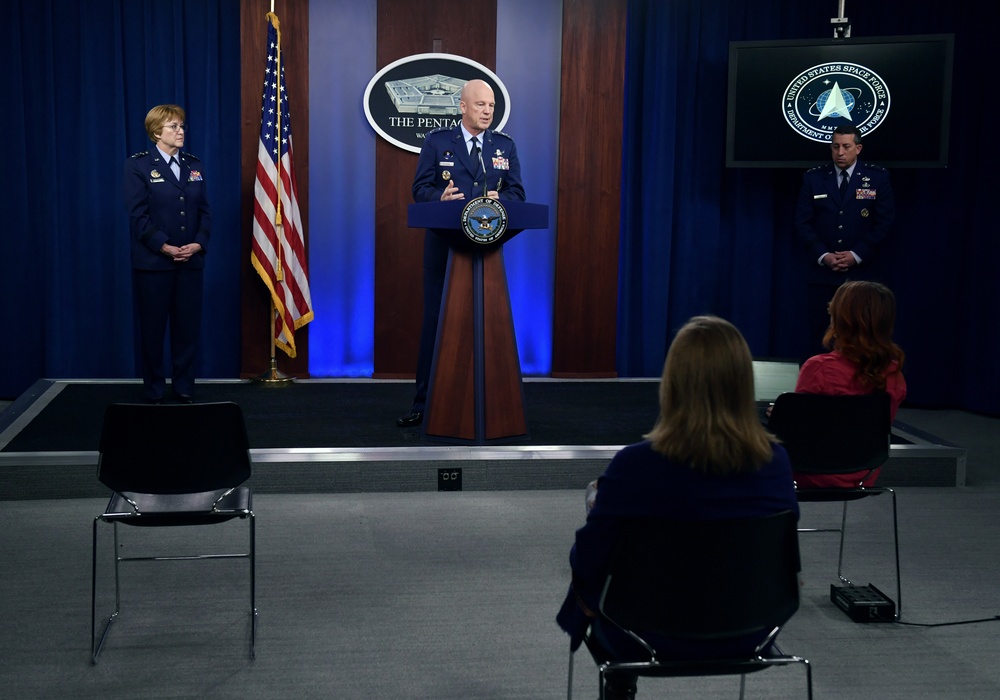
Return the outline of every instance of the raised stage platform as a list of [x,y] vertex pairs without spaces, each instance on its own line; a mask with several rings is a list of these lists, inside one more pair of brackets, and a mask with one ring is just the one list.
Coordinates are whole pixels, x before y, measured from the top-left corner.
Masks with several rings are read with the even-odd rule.
[[[530,436],[504,445],[476,446],[441,445],[422,438],[419,429],[397,429],[394,418],[408,410],[414,386],[411,381],[371,380],[299,380],[280,385],[237,380],[199,382],[197,401],[235,401],[244,410],[254,464],[254,487],[260,493],[553,489],[580,488],[600,474],[617,449],[638,439],[652,426],[657,414],[657,381],[652,379],[562,380],[526,378],[523,389]],[[112,402],[140,402],[140,384],[134,380],[40,380],[0,414],[0,499],[100,497],[108,492],[95,478],[100,427],[105,407]],[[894,426],[890,460],[882,472],[879,484],[894,486],[961,486],[965,484],[965,450],[898,421]]]

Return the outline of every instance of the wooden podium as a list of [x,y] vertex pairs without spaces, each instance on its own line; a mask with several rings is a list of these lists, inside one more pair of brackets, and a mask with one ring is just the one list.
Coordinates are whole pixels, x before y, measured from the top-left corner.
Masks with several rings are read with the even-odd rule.
[[422,431],[425,436],[447,442],[483,445],[528,435],[519,360],[502,251],[502,244],[526,228],[548,228],[548,206],[514,201],[501,202],[507,216],[507,230],[502,236],[485,244],[472,240],[462,228],[462,214],[468,202],[457,200],[446,202],[415,203],[408,206],[408,227],[431,230],[448,241],[450,250]]

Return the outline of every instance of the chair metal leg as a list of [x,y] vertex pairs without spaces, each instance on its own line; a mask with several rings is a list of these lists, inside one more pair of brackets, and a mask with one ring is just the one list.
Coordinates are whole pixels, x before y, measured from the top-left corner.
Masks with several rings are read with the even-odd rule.
[[98,522],[103,519],[99,515],[93,523],[92,546],[92,584],[91,645],[92,663],[96,664],[112,625],[118,618],[121,606],[120,583],[120,564],[125,561],[173,561],[215,559],[248,558],[250,585],[250,631],[249,652],[251,660],[256,659],[256,644],[258,617],[256,602],[256,540],[254,515],[251,511],[242,517],[249,518],[249,550],[245,553],[195,555],[183,556],[154,556],[124,557],[120,555],[118,523],[111,520],[114,536],[114,557],[115,603],[114,611],[104,623],[99,637],[97,633],[97,578],[98,556],[97,540]]
[[744,700],[746,674],[740,674],[740,692],[739,699]]
[[99,639],[96,632],[97,622],[96,618],[97,592],[97,527],[100,517],[94,519],[93,528],[92,551],[92,611],[91,622],[92,642],[91,646],[92,658],[92,664],[96,664],[111,627],[118,617],[120,609],[120,601],[119,568],[120,558],[118,554],[118,536],[117,523],[112,523],[114,534],[115,575],[115,610],[104,623]]
[[92,663],[96,663],[97,658],[96,639],[96,596],[97,574],[97,525],[100,519],[96,517],[93,524],[92,543],[92,604],[91,627],[91,643]]
[[567,695],[567,700],[572,700],[573,671],[574,653],[572,648],[569,653],[568,672]]
[[901,582],[899,552],[898,535],[898,528],[896,502],[896,492],[892,489],[885,486],[885,490],[889,492],[892,496],[893,524],[893,528],[895,552],[896,578],[897,588],[897,597],[895,615],[895,619],[899,619],[901,612]]
[[847,508],[848,502],[844,500],[842,511],[842,520],[840,530],[840,542],[837,574],[839,579],[847,585],[853,585],[850,580],[843,576],[842,571],[846,526]]
[[[898,537],[898,524],[896,494],[891,487],[881,487],[881,491],[890,493],[892,498],[892,509],[895,567],[895,571],[897,594],[894,619],[899,619],[901,612],[901,578]],[[838,578],[847,585],[855,585],[842,574],[842,568],[846,527],[847,501],[843,505],[843,513],[842,517],[840,551],[838,563]]]
[[256,656],[256,636],[258,617],[255,596],[255,519],[252,511],[249,515],[250,535],[249,565],[250,573],[251,623],[250,657],[252,661]]
[[811,664],[808,659],[803,659],[803,663],[806,668],[807,686],[807,690],[808,700],[813,700],[812,670]]

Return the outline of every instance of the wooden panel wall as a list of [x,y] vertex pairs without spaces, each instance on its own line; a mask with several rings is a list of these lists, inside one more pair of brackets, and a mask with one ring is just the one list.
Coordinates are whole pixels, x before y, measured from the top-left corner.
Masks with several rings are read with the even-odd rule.
[[615,377],[622,142],[624,85],[626,0],[564,0],[558,190],[556,267],[554,301],[552,376],[558,377]]
[[[423,232],[406,227],[406,206],[413,201],[411,188],[418,156],[378,138],[376,146],[375,280],[374,377],[413,377],[415,372],[422,313],[422,270]],[[496,1],[489,0],[471,5],[459,0],[412,0],[402,4],[397,0],[378,0],[376,71],[400,58],[421,53],[440,52],[456,54],[472,59],[495,71],[496,41]]]
[[[270,301],[267,289],[250,263],[252,232],[253,194],[260,126],[264,71],[266,62],[267,14],[271,4],[263,0],[240,0],[241,39],[241,207],[241,323],[241,377],[257,377],[270,367]],[[282,60],[285,70],[294,143],[294,166],[298,189],[297,193],[308,253],[309,221],[309,199],[308,18],[309,0],[283,0],[275,6],[281,29]],[[308,325],[296,332],[297,357],[293,359],[277,348],[276,355],[279,370],[291,376],[308,378]]]

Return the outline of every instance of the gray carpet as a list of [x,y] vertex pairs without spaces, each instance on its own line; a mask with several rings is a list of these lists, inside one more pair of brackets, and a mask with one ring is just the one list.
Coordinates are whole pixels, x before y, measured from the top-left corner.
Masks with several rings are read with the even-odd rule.
[[[8,698],[119,697],[196,698],[565,698],[567,640],[552,621],[568,582],[567,550],[583,516],[581,492],[268,495],[257,498],[259,639],[257,661],[247,660],[248,620],[244,562],[136,563],[124,569],[122,612],[96,668],[89,664],[90,521],[105,504],[95,499],[4,503],[0,515],[3,566],[0,582],[7,631],[0,639],[0,686]],[[783,648],[813,661],[816,697],[961,699],[1000,697],[1000,622],[934,627],[854,623],[829,602],[829,585],[835,578],[836,536],[803,533],[803,605],[781,636]],[[996,570],[1000,525],[1000,489],[900,489],[904,621],[936,623],[1000,615]],[[893,591],[888,501],[873,498],[851,506],[852,533],[845,566],[855,580]],[[640,697],[737,697],[738,678],[641,682]],[[796,666],[748,676],[749,698],[802,697],[803,675]],[[576,659],[575,698],[596,696],[596,671],[585,651]],[[829,523],[837,507],[813,505],[805,507],[804,524]],[[130,551],[165,534],[129,529],[123,542]],[[246,533],[240,522],[222,526],[222,538],[238,545]],[[217,527],[170,532],[171,540],[203,537]],[[103,576],[103,608],[111,605],[109,576]],[[102,546],[110,546],[110,526],[100,530]]]
[[[257,661],[247,659],[249,621],[244,562],[135,563],[123,568],[122,618],[113,628],[100,663],[92,667],[89,660],[90,538],[92,518],[105,506],[102,499],[0,502],[0,593],[5,624],[0,640],[0,695],[6,698],[565,698],[567,640],[553,620],[568,583],[567,551],[583,516],[582,491],[543,491],[305,495],[262,494],[257,497],[259,638]],[[829,602],[829,585],[835,581],[836,536],[804,533],[800,538],[803,561],[802,606],[780,638],[783,649],[812,660],[816,698],[964,700],[1000,698],[1000,621],[934,627],[855,623]],[[903,621],[933,625],[1000,615],[997,563],[1000,550],[1000,432],[997,419],[952,412],[909,411],[901,419],[969,448],[969,487],[898,489],[903,583]],[[882,497],[850,505],[846,571],[856,581],[893,591],[890,503]],[[207,549],[214,534],[228,551],[244,542],[245,526],[236,522],[219,527],[158,532],[127,530],[122,545],[134,554],[143,546],[176,553],[186,541]],[[640,681],[640,698],[736,698],[738,678]],[[802,669],[791,667],[748,676],[747,698],[804,698]],[[575,698],[596,698],[596,671],[585,651],[575,657]],[[806,504],[802,525],[829,525],[837,520],[838,506]],[[102,571],[102,611],[111,607],[110,560]],[[110,526],[100,528],[102,554],[109,556]]]

